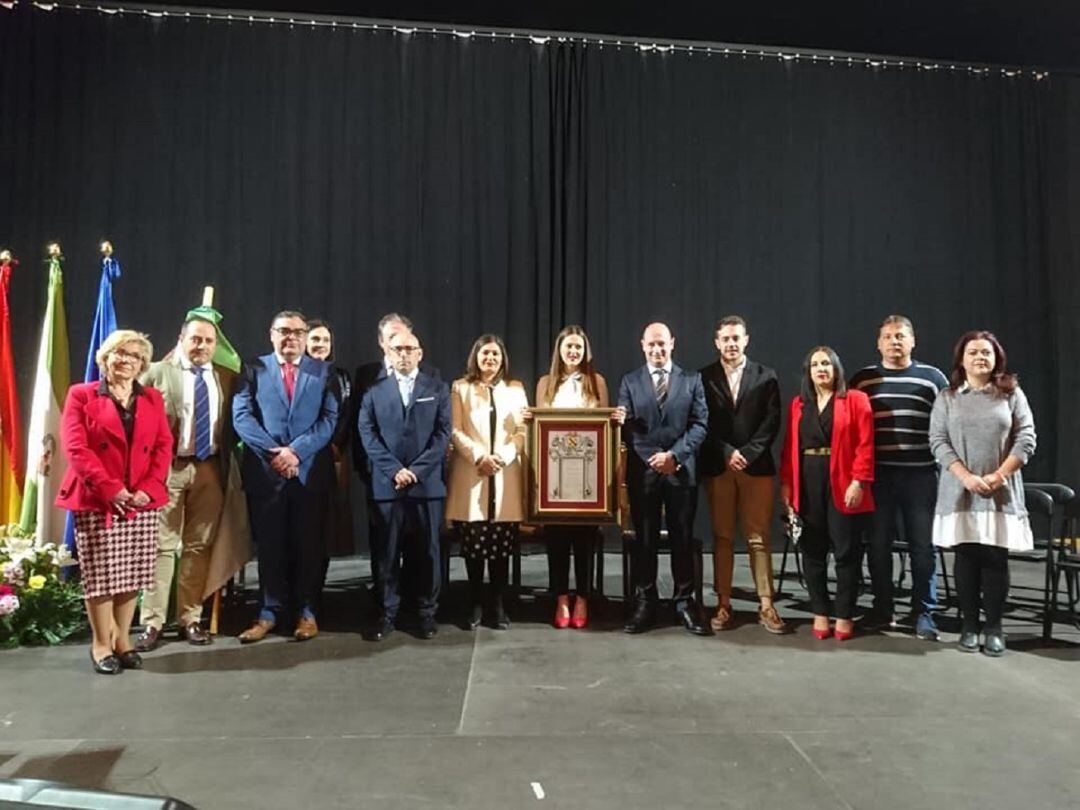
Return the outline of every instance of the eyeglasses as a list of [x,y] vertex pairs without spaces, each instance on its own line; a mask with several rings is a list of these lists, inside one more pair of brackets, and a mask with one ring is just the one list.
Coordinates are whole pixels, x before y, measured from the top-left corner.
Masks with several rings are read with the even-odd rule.
[[309,329],[303,328],[272,327],[272,330],[280,336],[285,338],[290,337],[301,337],[307,333]]
[[135,362],[141,362],[142,358],[138,353],[133,353],[118,349],[115,349],[110,354],[114,357],[122,361]]
[[391,351],[400,356],[405,356],[419,352],[421,348],[418,346],[399,346],[395,347],[390,347]]

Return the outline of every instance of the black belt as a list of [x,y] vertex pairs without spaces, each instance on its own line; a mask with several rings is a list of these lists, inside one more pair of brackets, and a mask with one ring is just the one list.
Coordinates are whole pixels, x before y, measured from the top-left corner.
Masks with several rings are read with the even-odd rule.
[[[194,455],[185,455],[181,456],[179,455],[174,457],[174,461],[182,461],[199,462],[200,460]],[[215,453],[200,461],[212,461],[217,459],[218,455]]]

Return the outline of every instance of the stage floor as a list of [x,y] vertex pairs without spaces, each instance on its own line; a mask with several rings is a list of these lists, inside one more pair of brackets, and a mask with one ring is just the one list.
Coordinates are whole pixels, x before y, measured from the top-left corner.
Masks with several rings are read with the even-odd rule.
[[[780,610],[797,624],[793,636],[772,637],[754,623],[750,601],[740,601],[746,623],[719,636],[696,639],[671,623],[637,638],[619,632],[623,606],[614,599],[587,631],[553,630],[548,599],[522,599],[509,632],[460,630],[456,623],[464,590],[459,559],[438,638],[426,642],[402,631],[377,644],[359,636],[367,561],[352,559],[333,563],[321,637],[302,644],[278,636],[246,649],[226,635],[205,649],[172,642],[146,657],[146,670],[110,678],[93,675],[84,643],[0,652],[0,778],[41,778],[118,791],[171,795],[200,808],[576,808],[860,808],[910,810],[1074,807],[1080,799],[1080,773],[1075,759],[1080,723],[1080,632],[1058,624],[1053,646],[1042,647],[1030,615],[1016,610],[1006,624],[1011,652],[999,660],[956,652],[953,621],[940,643],[921,642],[905,631],[863,636],[842,644],[811,638],[802,590],[791,580]],[[545,558],[526,557],[523,566],[525,585],[546,584]],[[618,556],[608,555],[607,591],[620,591]],[[1034,566],[1014,565],[1014,588],[1019,586],[1040,576]],[[245,607],[231,613],[226,630],[240,629],[251,615]],[[738,557],[737,586],[750,587],[745,556]]]

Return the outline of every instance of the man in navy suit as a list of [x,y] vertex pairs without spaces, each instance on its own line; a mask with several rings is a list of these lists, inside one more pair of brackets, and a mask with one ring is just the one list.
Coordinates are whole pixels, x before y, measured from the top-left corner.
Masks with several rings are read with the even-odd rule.
[[314,612],[325,557],[322,500],[334,477],[329,445],[338,417],[337,399],[330,384],[330,365],[305,355],[307,327],[303,314],[285,310],[275,315],[269,332],[274,351],[247,364],[233,403],[234,430],[245,445],[242,467],[243,484],[247,494],[253,537],[257,547],[262,606],[257,621],[238,637],[243,644],[262,640],[290,607],[297,616],[294,638],[303,642],[319,634]]
[[696,454],[706,435],[708,412],[700,374],[673,365],[674,338],[664,323],[652,323],[644,331],[641,344],[647,364],[623,376],[619,389],[617,418],[623,422],[623,433],[628,445],[627,482],[635,537],[631,552],[631,572],[636,602],[634,612],[623,628],[626,633],[642,633],[654,623],[657,600],[657,551],[662,519],[668,529],[676,613],[686,629],[697,636],[709,634],[691,597],[694,589],[692,535],[697,493]]
[[377,532],[372,541],[377,548],[376,578],[382,603],[382,615],[370,638],[381,640],[393,632],[400,604],[399,581],[404,540],[409,537],[418,547],[412,559],[416,561],[421,638],[431,638],[438,632],[435,618],[441,581],[440,536],[446,492],[444,470],[451,428],[449,387],[444,382],[418,369],[422,353],[418,338],[410,331],[397,331],[387,340],[393,360],[393,372],[371,386],[363,398],[358,417],[358,431],[368,461]]

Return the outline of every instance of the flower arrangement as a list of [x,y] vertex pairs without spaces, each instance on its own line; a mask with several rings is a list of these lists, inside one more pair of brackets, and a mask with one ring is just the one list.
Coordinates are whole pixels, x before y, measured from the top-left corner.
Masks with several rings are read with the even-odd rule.
[[81,589],[75,581],[67,581],[61,575],[64,568],[76,564],[67,549],[51,543],[37,544],[33,535],[22,532],[17,525],[0,526],[0,649],[24,645],[56,644],[86,627],[85,611]]

